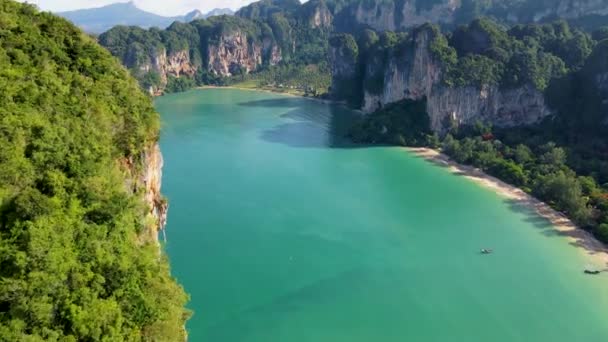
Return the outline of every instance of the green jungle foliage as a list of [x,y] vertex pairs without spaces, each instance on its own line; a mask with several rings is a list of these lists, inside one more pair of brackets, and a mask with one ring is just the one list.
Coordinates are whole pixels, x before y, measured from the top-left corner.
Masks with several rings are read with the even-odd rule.
[[239,86],[245,84],[253,85],[253,88],[273,89],[279,91],[297,90],[308,96],[316,97],[327,93],[329,85],[331,82],[331,73],[326,62],[318,65],[312,64],[305,65],[283,64],[275,66],[269,66],[251,74],[245,74],[240,77],[232,77],[226,80],[223,85],[235,85]]
[[184,327],[188,315],[184,308],[187,297],[180,286],[171,278],[167,262],[152,239],[144,238],[154,232],[141,189],[126,188],[132,176],[125,166],[127,160],[132,160],[134,165],[141,165],[142,153],[158,139],[159,119],[149,98],[142,93],[137,84],[108,52],[70,23],[51,14],[37,11],[34,6],[7,0],[0,0],[0,159],[0,341],[184,341]]
[[430,127],[429,118],[426,112],[426,100],[418,101],[404,100],[390,105],[360,120],[354,124],[349,133],[349,137],[354,141],[358,143],[375,144],[390,144],[404,146],[426,146],[428,137],[431,133]]
[[[509,49],[533,46],[557,60],[562,69],[558,75],[543,76],[546,98],[555,115],[534,126],[508,128],[495,128],[479,123],[470,127],[453,128],[443,137],[431,133],[421,117],[426,115],[425,108],[414,106],[408,101],[392,105],[366,117],[352,128],[350,134],[353,140],[364,143],[377,143],[440,148],[457,162],[475,166],[492,175],[521,188],[566,214],[577,224],[593,233],[604,242],[608,242],[608,113],[608,40],[595,41],[589,35],[573,29],[563,22],[550,24],[517,26],[508,31],[498,30],[479,21],[474,27],[486,27],[483,34],[470,34],[471,26],[460,28],[461,32],[451,35],[451,42],[458,42],[453,49],[459,54],[458,63],[470,73],[452,71],[451,77],[457,76],[461,79],[452,80],[452,85],[487,84],[500,84],[507,87],[514,84],[504,84],[506,69],[515,64],[511,57],[502,59],[494,56],[508,57],[511,53]],[[532,68],[526,61],[516,73],[512,68],[510,77],[532,81],[536,72],[543,74],[542,68]],[[603,30],[598,30],[592,36],[603,38]],[[508,61],[504,63],[494,63],[499,60]],[[466,38],[457,36],[462,33]],[[532,83],[538,86],[541,82]]]
[[[436,25],[425,24],[406,33],[387,32],[379,33],[369,30],[362,31],[356,39],[344,40],[345,34],[337,35],[333,44],[349,51],[357,51],[358,60],[355,67],[360,73],[352,79],[359,79],[364,89],[373,94],[381,93],[384,86],[384,72],[391,61],[401,62],[414,59],[415,50],[421,46],[416,43],[421,37],[428,38],[430,51],[437,65],[442,69],[443,83],[448,86],[478,86],[493,85],[505,88],[519,87],[529,85],[541,91],[546,90],[552,82],[581,69],[597,42],[587,33],[571,27],[563,21],[546,24],[517,25],[508,29],[488,19],[481,18],[444,35]],[[603,38],[603,30],[598,30],[593,34]],[[348,63],[348,58],[343,58],[339,63]],[[333,93],[341,93],[338,89]]]
[[[262,65],[255,70],[265,73],[270,62],[269,44],[279,46],[282,58],[281,69],[328,63],[330,33],[348,32],[359,38],[368,31],[368,26],[355,20],[354,16],[359,8],[376,12],[380,15],[382,11],[394,11],[395,26],[402,31],[404,22],[402,7],[411,2],[403,0],[311,0],[303,4],[296,0],[261,0],[244,7],[233,16],[218,16],[186,23],[176,22],[165,30],[118,26],[101,35],[98,40],[127,66],[145,89],[175,91],[187,86],[233,84],[243,78],[237,71],[235,79],[225,79],[209,71],[209,48],[218,44],[220,39],[238,31],[245,35],[250,49],[254,46],[263,47]],[[446,67],[445,82],[450,85],[474,85],[493,84],[507,86],[518,86],[528,83],[541,90],[546,88],[552,78],[563,76],[568,70],[582,67],[580,63],[591,50],[591,38],[581,31],[568,28],[563,32],[558,24],[541,28],[533,24],[533,33],[525,26],[515,28],[511,31],[488,20],[476,20],[466,26],[456,28],[457,24],[468,23],[481,16],[491,17],[495,21],[509,25],[534,21],[532,16],[549,11],[557,11],[558,1],[516,0],[464,0],[456,11],[454,24],[444,24],[445,28],[455,29],[453,34],[443,35],[436,26],[429,26],[435,33],[431,48],[434,54]],[[165,50],[168,55],[186,50],[198,74],[189,80],[166,84],[165,77],[159,78],[149,74]],[[390,39],[368,48],[376,52],[366,54],[367,48],[360,51],[362,60],[383,64],[389,59],[388,46],[392,45],[397,54],[401,48],[407,50],[408,43],[394,44]],[[317,11],[326,10],[334,16],[331,27],[313,28],[311,21]],[[437,5],[447,5],[447,0],[417,0],[413,2],[417,14],[425,13]],[[364,78],[366,90],[375,93],[382,89],[382,81],[373,77]],[[329,88],[329,83],[322,86],[307,84],[306,88]],[[300,78],[289,80],[292,84],[305,82]],[[360,76],[366,72],[363,65],[358,65]],[[474,68],[475,73],[466,73],[467,68]],[[347,81],[338,81],[333,83],[348,85]],[[394,38],[404,38],[399,34],[392,33]],[[601,27],[599,19],[593,27]],[[373,68],[366,73],[375,74]],[[608,25],[608,17],[603,23]],[[235,71],[240,66],[232,66]],[[343,91],[334,89],[334,93]]]
[[485,84],[498,85],[505,87],[517,87],[529,84],[542,91],[548,87],[551,81],[581,68],[584,62],[591,52],[595,43],[589,34],[569,26],[567,22],[561,21],[549,24],[540,24],[516,25],[508,30],[488,19],[477,19],[468,25],[459,27],[451,35],[449,44],[456,52],[459,58],[456,62],[448,59],[441,59],[447,72],[444,81],[448,85],[460,86],[469,85],[481,86]]
[[[124,63],[145,89],[160,89],[165,88],[166,92],[182,91],[198,85],[226,85],[250,79],[259,80],[261,84],[269,84],[268,78],[271,74],[280,75],[281,79],[279,83],[295,85],[302,89],[328,89],[330,79],[319,74],[306,76],[305,71],[317,68],[327,72],[329,29],[311,27],[309,23],[315,3],[300,5],[298,1],[266,0],[254,3],[242,9],[234,16],[218,16],[186,23],[176,22],[165,30],[152,29],[146,30],[135,27],[118,26],[100,35],[99,42]],[[239,32],[246,38],[249,51],[262,48],[262,63],[254,73],[258,74],[245,77],[246,71],[238,72],[244,66],[234,66],[233,77],[224,78],[209,71],[209,49],[217,45],[220,40]],[[168,76],[166,85],[162,83],[162,78],[156,76],[152,66],[166,52],[167,56],[182,51],[187,52],[192,64],[197,70],[196,76],[190,78],[186,76],[174,77]],[[271,48],[274,44],[280,48],[282,62],[277,66],[270,66]],[[302,69],[298,73],[294,70],[298,68]]]

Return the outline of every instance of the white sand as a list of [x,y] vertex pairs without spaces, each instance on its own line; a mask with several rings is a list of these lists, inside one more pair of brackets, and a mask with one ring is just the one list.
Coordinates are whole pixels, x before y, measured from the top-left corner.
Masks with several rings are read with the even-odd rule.
[[569,239],[573,245],[580,247],[581,250],[592,259],[591,261],[601,267],[608,266],[608,248],[602,243],[596,239],[588,232],[579,228],[563,214],[555,210],[548,205],[531,196],[520,189],[489,175],[478,169],[471,166],[462,165],[453,161],[447,156],[435,150],[427,148],[407,148],[408,151],[431,162],[444,166],[452,173],[457,173],[486,187],[492,190],[503,197],[514,200],[519,204],[534,210],[541,216],[549,220],[558,232]]

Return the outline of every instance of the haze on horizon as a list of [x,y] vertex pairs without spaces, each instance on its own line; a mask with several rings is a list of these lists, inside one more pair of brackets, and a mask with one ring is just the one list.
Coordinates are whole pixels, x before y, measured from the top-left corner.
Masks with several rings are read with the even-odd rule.
[[[165,16],[172,16],[183,15],[193,10],[197,9],[204,13],[212,10],[216,8],[228,8],[235,10],[258,0],[175,0],[171,1],[147,0],[133,0],[137,7],[143,10]],[[129,2],[129,0],[18,0],[18,1],[31,3],[37,5],[40,9],[53,12],[58,12],[100,7],[119,2]]]

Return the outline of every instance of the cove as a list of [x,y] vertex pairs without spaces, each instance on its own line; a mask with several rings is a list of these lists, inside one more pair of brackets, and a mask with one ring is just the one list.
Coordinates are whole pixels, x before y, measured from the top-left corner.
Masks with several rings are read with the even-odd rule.
[[[554,232],[548,221],[472,182],[395,147],[363,147],[350,145],[343,137],[354,113],[340,107],[310,100],[267,93],[222,89],[206,89],[165,96],[155,100],[163,121],[161,148],[165,159],[163,191],[170,201],[166,248],[174,274],[191,295],[190,308],[196,312],[188,324],[190,341],[230,342],[235,341],[275,342],[326,341],[608,341],[608,279],[605,274],[593,278],[581,272],[589,260],[571,243]],[[479,255],[480,247],[493,247],[493,255]]]

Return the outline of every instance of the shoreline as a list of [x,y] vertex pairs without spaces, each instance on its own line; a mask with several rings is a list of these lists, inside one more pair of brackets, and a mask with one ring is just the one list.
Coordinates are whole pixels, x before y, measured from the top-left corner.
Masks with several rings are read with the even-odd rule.
[[578,227],[569,219],[563,214],[550,207],[549,205],[533,197],[522,190],[499,179],[485,173],[481,170],[471,166],[459,164],[440,152],[429,148],[405,148],[405,150],[425,160],[446,168],[453,174],[457,173],[494,192],[500,196],[509,199],[517,201],[519,205],[527,207],[549,221],[557,232],[568,239],[571,245],[583,249],[583,253],[601,268],[608,266],[608,247],[598,240],[590,233]]
[[281,95],[300,98],[305,99],[316,101],[327,104],[335,104],[339,105],[343,104],[343,103],[327,99],[324,99],[295,94],[287,92],[275,91],[275,90],[260,88],[251,88],[232,86],[221,86],[205,85],[201,85],[203,86],[198,86],[193,89],[229,89],[247,91],[262,92]]

